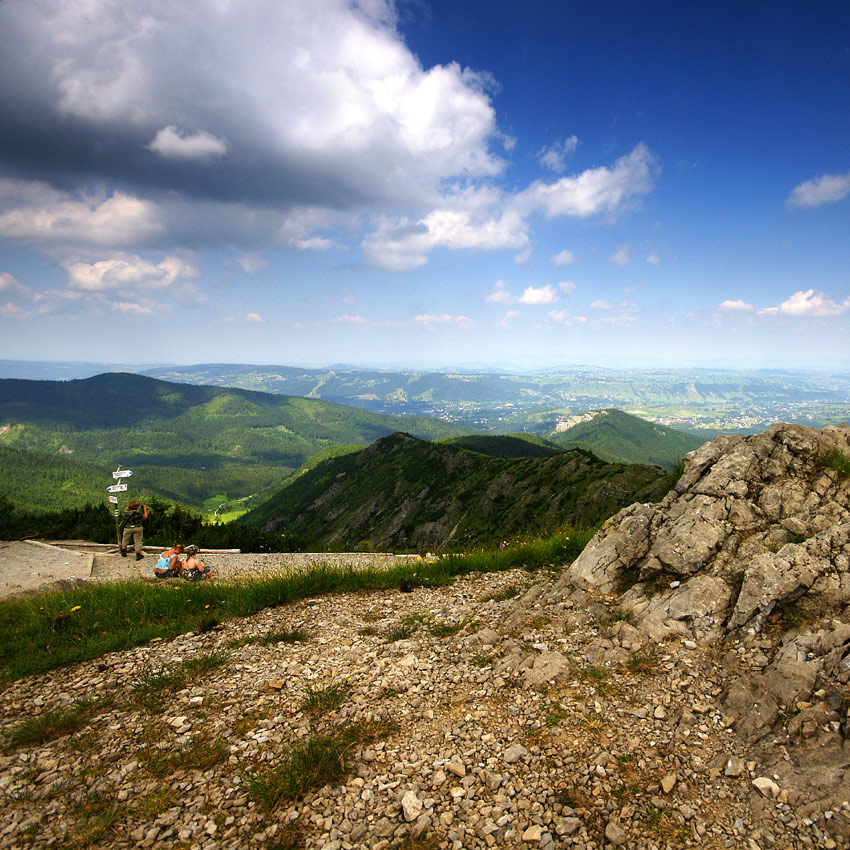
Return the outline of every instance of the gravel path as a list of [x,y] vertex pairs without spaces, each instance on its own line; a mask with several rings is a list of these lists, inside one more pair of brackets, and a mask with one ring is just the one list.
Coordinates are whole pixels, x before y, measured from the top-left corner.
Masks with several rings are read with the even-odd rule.
[[0,599],[14,594],[31,592],[58,582],[73,582],[90,579],[93,557],[91,553],[75,551],[39,543],[34,541],[0,541]]
[[[153,579],[153,567],[160,548],[146,548],[144,558],[138,563],[133,556],[122,558],[117,552],[76,541],[64,541],[60,544],[50,544],[38,541],[0,541],[0,599],[19,593],[30,593],[48,590],[52,587],[85,581],[127,580],[142,577]],[[261,574],[285,574],[317,565],[323,565],[356,569],[367,567],[387,568],[419,557],[411,555],[348,553],[206,554],[202,552],[201,557],[205,564],[211,566],[215,579],[228,581]]]

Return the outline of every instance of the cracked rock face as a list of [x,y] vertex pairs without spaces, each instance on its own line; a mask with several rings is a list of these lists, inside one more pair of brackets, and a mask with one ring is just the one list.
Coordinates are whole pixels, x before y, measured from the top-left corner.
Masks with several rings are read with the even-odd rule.
[[850,457],[850,429],[846,425],[818,430],[796,425],[777,424],[761,435],[718,437],[684,459],[684,471],[676,488],[659,504],[633,504],[608,521],[562,578],[557,590],[564,595],[576,588],[622,593],[621,607],[632,613],[639,628],[655,640],[675,633],[715,639],[735,629],[759,628],[775,607],[806,596],[819,607],[834,609],[850,601],[850,481],[829,465],[828,460],[839,455]]

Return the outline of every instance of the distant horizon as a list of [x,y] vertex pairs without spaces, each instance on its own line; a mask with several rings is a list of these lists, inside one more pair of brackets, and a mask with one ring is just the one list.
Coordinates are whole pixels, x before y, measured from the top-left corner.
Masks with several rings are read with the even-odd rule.
[[456,363],[436,364],[302,363],[290,362],[228,361],[220,360],[176,362],[159,361],[126,363],[103,360],[83,360],[25,359],[0,357],[0,365],[29,365],[45,367],[53,366],[103,368],[109,371],[127,371],[133,373],[154,369],[175,369],[210,366],[289,368],[319,371],[344,370],[394,372],[430,372],[521,375],[576,370],[595,370],[623,372],[658,371],[683,372],[693,370],[739,372],[778,372],[795,374],[818,373],[850,375],[850,364],[842,364],[815,366],[786,366],[774,364],[691,363],[687,364],[659,363],[632,365],[599,362],[563,363],[533,367],[512,366],[503,364],[460,364]]

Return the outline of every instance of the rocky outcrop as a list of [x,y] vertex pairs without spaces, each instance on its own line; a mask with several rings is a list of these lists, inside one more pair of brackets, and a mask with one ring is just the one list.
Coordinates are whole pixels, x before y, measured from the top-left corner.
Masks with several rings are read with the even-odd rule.
[[759,628],[775,608],[804,596],[819,608],[835,609],[850,600],[850,482],[824,461],[850,453],[850,427],[828,427],[820,431],[801,426],[780,424],[757,436],[719,437],[685,458],[684,472],[674,490],[658,504],[634,504],[610,519],[563,577],[558,592],[566,593],[577,587],[622,594],[621,607],[632,613],[646,633],[656,638],[676,633],[716,639],[733,629]]
[[[758,763],[763,774],[753,786],[768,801],[782,794],[804,812],[840,809],[850,797],[850,722],[847,697],[850,684],[850,504],[850,429],[846,425],[818,430],[780,423],[758,436],[719,437],[685,458],[683,474],[676,486],[659,504],[634,504],[610,519],[556,584],[550,603],[578,602],[591,594],[607,600],[629,624],[630,631],[651,644],[681,642],[714,650],[725,673],[720,702],[726,727],[734,730],[751,764]],[[619,641],[611,629],[597,640],[605,659],[615,659]]]

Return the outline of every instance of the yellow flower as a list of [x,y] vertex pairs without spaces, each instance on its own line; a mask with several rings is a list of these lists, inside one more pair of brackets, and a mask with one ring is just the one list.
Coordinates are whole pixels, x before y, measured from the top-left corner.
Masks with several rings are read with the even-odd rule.
[[206,610],[207,609],[211,606],[208,604],[207,604],[204,606]]
[[73,606],[70,610],[71,612],[82,609],[81,608],[81,606],[79,605],[75,606]]

